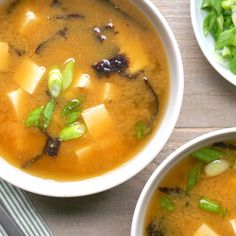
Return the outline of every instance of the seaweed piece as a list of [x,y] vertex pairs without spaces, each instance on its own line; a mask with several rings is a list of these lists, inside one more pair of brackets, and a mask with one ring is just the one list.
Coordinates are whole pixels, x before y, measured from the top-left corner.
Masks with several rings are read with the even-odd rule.
[[51,37],[40,43],[35,50],[35,53],[39,55],[41,52],[43,48],[45,48],[48,43],[54,40],[55,40],[55,36],[59,36],[64,38],[65,40],[68,36],[67,31],[69,30],[67,29],[69,28],[65,27],[59,30]]
[[20,57],[25,55],[26,51],[24,49],[18,48],[11,44],[9,44],[10,48],[11,49]]
[[159,110],[159,100],[158,96],[155,91],[151,84],[149,82],[147,78],[148,77],[145,77],[143,78],[147,88],[148,88],[152,95],[154,99],[153,111],[151,117],[150,121],[149,122],[150,126],[152,126],[158,114]]
[[86,17],[82,15],[77,13],[70,13],[68,14],[62,15],[58,15],[50,16],[49,15],[48,20],[63,20],[78,19],[83,19]]
[[128,13],[119,7],[114,3],[113,4],[112,0],[98,0],[102,3],[105,4],[109,7],[113,9],[118,13],[130,20],[137,24],[138,25],[144,30],[148,30],[148,27],[128,14]]
[[12,13],[20,2],[22,0],[15,0],[11,2],[8,6],[6,10],[7,13],[10,14]]
[[49,136],[48,136],[44,149],[44,153],[47,155],[52,157],[56,157],[58,153],[61,143],[61,141],[57,138],[53,138]]
[[148,236],[164,236],[164,235],[161,229],[160,228],[159,222],[156,220],[153,221],[148,225],[147,230]]
[[38,155],[29,160],[25,162],[22,166],[22,168],[28,168],[33,164],[39,160],[42,156],[43,155]]
[[61,6],[61,1],[59,0],[53,0],[50,5],[50,7],[57,7]]
[[229,143],[221,142],[217,142],[215,143],[211,146],[218,148],[228,149],[232,150],[236,150],[236,145],[234,145]]
[[125,54],[121,54],[109,59],[104,59],[101,61],[92,65],[92,67],[95,71],[99,73],[108,75],[109,74],[117,72],[120,73],[127,69],[129,65],[129,62],[127,57]]
[[171,194],[171,195],[174,194],[180,194],[184,193],[184,190],[182,188],[175,186],[177,187],[159,187],[158,189],[159,191],[168,195]]

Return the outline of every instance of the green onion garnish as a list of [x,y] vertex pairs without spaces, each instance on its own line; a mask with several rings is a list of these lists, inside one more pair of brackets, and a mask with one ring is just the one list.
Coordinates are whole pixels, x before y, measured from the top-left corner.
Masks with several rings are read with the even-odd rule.
[[190,171],[188,174],[187,185],[186,183],[185,191],[187,194],[191,191],[198,182],[200,178],[201,167],[200,164],[196,164]]
[[221,205],[217,202],[213,200],[209,199],[205,197],[204,197],[199,200],[199,204],[198,205],[200,209],[206,212],[213,213],[221,213],[223,209]]
[[39,107],[30,112],[27,117],[25,121],[25,126],[28,127],[34,126],[35,127],[39,127],[40,125],[40,120],[42,112],[44,108],[44,106],[40,106],[42,107]]
[[206,163],[210,163],[216,160],[220,159],[225,156],[224,152],[217,150],[209,148],[202,148],[198,150],[192,153],[191,152],[191,156],[197,159],[202,162]]
[[63,90],[65,90],[70,87],[71,84],[73,80],[74,74],[75,64],[75,60],[72,58],[71,58],[67,60],[64,64],[62,71]]
[[166,210],[170,212],[174,211],[176,208],[175,204],[173,200],[166,196],[161,196],[160,201],[160,206],[161,208]]
[[43,121],[43,128],[45,131],[48,127],[52,119],[53,113],[55,109],[55,102],[56,101],[52,100],[48,102],[44,109],[42,113]]
[[148,135],[151,131],[150,126],[147,124],[141,121],[140,121],[136,123],[135,126],[135,131],[136,137],[137,139],[141,139]]
[[59,68],[56,67],[51,70],[50,69],[48,81],[48,86],[50,93],[53,98],[57,98],[60,94],[62,90],[62,76],[60,71]]
[[74,124],[64,128],[59,134],[59,139],[63,141],[66,141],[79,138],[83,136],[85,133],[87,129],[85,125],[84,124],[76,123]]

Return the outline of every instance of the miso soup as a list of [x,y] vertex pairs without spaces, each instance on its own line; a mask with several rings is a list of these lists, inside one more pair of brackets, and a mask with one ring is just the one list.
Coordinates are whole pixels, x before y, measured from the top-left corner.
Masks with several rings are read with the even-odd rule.
[[144,235],[151,236],[171,236],[175,235],[182,236],[231,236],[236,235],[236,147],[235,142],[218,142],[208,147],[202,148],[188,156],[176,166],[170,170],[161,182],[153,196],[149,205],[145,220]]
[[161,42],[157,33],[149,21],[131,1],[103,0],[13,0],[4,2],[0,7],[0,94],[0,155],[13,165],[33,175],[62,181],[83,179],[101,175],[118,167],[125,163],[137,154],[151,138],[153,133],[159,126],[166,107],[169,89],[169,71],[167,59]]

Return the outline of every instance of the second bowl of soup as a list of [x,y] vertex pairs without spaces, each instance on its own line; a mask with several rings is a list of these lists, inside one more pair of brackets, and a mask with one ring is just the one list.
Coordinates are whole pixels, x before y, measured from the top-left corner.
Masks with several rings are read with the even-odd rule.
[[105,190],[125,181],[145,167],[161,149],[167,140],[176,122],[182,100],[183,86],[183,76],[182,63],[176,42],[165,20],[149,1],[117,1],[103,0],[77,1],[73,0],[63,1],[2,1],[0,8],[1,29],[0,34],[0,66],[1,90],[0,135],[0,154],[3,158],[0,163],[2,178],[22,188],[45,195],[62,196],[70,196],[85,195]]

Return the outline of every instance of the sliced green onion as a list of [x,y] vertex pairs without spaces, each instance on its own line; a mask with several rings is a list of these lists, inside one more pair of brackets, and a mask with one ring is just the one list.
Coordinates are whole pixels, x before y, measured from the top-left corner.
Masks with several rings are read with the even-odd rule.
[[52,100],[48,102],[44,109],[42,114],[43,118],[43,128],[45,131],[48,127],[52,119],[53,113],[55,109],[55,102],[56,101]]
[[71,112],[75,111],[79,111],[81,106],[83,102],[83,98],[81,97],[82,98],[74,99],[64,106],[64,107],[61,114],[63,116],[68,116]]
[[204,171],[206,175],[206,176],[211,177],[219,175],[226,171],[228,168],[229,170],[230,165],[228,161],[224,160],[217,160],[215,161],[214,161],[208,164],[204,167]]
[[185,188],[185,192],[188,194],[194,187],[198,182],[200,178],[201,168],[200,164],[196,164],[190,171],[188,175],[187,183]]
[[173,200],[166,196],[161,196],[160,201],[160,206],[161,208],[166,210],[170,212],[174,211],[176,208],[175,204]]
[[204,197],[202,198],[201,198],[198,205],[200,209],[206,212],[213,213],[221,213],[222,211],[223,210],[221,204],[213,200],[211,200],[205,197]]
[[209,35],[208,34],[213,28],[216,22],[217,18],[216,13],[212,11],[213,12],[209,13],[207,17],[205,17],[203,25],[203,30],[205,35]]
[[191,156],[197,159],[202,162],[207,163],[207,164],[219,159],[220,159],[225,156],[224,152],[217,150],[209,148],[202,148],[198,150],[192,153],[191,152]]
[[34,126],[35,127],[39,127],[40,125],[40,121],[42,112],[44,108],[42,105],[41,107],[39,107],[35,109],[31,112],[28,115],[25,121],[25,126],[28,127]]
[[79,111],[75,111],[71,112],[68,116],[66,120],[66,124],[67,126],[72,124],[76,122],[77,120],[78,122],[78,118],[81,116],[81,112]]
[[62,71],[63,90],[65,90],[70,87],[70,86],[72,82],[74,77],[75,61],[73,58],[71,58],[67,60],[64,64]]
[[85,134],[86,130],[87,130],[85,125],[84,124],[76,123],[74,124],[64,128],[59,134],[59,139],[63,141],[66,141],[79,138],[83,136]]
[[136,123],[135,126],[135,131],[136,137],[137,139],[141,139],[148,135],[151,131],[150,126],[147,124],[141,121],[140,121]]
[[51,70],[50,69],[48,81],[48,86],[50,93],[53,98],[57,98],[60,94],[62,89],[62,76],[60,71],[59,68],[56,67]]

